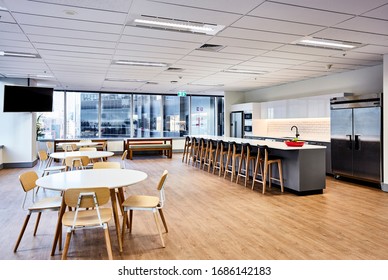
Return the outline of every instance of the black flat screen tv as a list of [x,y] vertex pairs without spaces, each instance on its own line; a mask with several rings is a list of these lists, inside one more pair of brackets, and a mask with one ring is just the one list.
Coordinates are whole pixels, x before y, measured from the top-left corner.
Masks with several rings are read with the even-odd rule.
[[53,104],[53,88],[37,87],[18,86],[8,85],[4,85],[4,95],[3,112],[52,112]]

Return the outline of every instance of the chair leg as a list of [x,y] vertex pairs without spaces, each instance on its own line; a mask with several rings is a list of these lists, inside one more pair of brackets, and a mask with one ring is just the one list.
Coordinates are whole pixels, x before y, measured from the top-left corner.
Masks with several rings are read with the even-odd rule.
[[14,248],[14,252],[18,251],[17,250],[24,233],[30,218],[31,214],[32,213],[28,213],[28,215],[26,217],[20,233],[18,237],[17,241]]
[[36,236],[36,234],[40,220],[41,216],[42,213],[40,211],[37,216],[37,219],[35,225],[33,236]]
[[108,256],[109,260],[113,260],[113,256],[111,243],[110,236],[107,224],[105,222],[104,227],[104,233],[106,244]]
[[133,217],[133,210],[130,210],[129,215],[129,232],[132,233],[132,229]]
[[167,234],[168,230],[164,215],[162,209],[158,209],[159,213],[165,229]]
[[164,249],[165,245],[162,234],[158,220],[158,215],[157,217],[156,208],[153,212],[154,217],[158,232],[159,232],[159,234],[162,244],[162,246]]
[[278,162],[279,177],[281,188],[281,190],[282,194],[284,191],[283,181],[282,170],[282,166],[281,162]]
[[125,211],[124,210],[123,215],[122,230],[121,228],[122,232],[121,237],[122,241],[122,244],[124,244],[124,237],[126,225],[127,225],[128,215],[127,211]]
[[70,243],[72,232],[69,228],[66,235],[66,238],[63,250],[61,259],[64,260],[68,259],[67,258],[67,255]]

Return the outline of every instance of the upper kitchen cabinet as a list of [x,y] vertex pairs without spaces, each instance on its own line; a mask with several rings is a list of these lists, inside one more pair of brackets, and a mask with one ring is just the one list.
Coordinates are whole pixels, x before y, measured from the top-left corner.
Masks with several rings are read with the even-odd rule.
[[334,95],[325,95],[323,96],[307,97],[303,98],[282,100],[272,101],[260,103],[261,110],[260,119],[274,119],[297,118],[330,118],[330,99]]

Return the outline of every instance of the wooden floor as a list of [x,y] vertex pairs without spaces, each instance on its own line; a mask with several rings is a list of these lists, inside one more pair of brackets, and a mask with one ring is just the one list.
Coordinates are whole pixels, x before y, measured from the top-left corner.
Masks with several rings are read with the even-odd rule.
[[[146,171],[150,177],[145,181],[127,189],[126,194],[154,194],[157,183],[164,169],[169,171],[166,187],[167,202],[164,211],[169,230],[164,236],[166,247],[162,248],[151,212],[134,214],[133,234],[125,233],[124,252],[119,254],[113,221],[110,225],[114,259],[132,259],[141,260],[156,259],[179,260],[217,260],[226,259],[253,260],[257,259],[280,260],[315,260],[336,259],[365,260],[388,259],[388,194],[378,189],[342,181],[327,177],[327,185],[323,194],[307,196],[298,196],[286,191],[282,195],[276,187],[263,196],[258,188],[253,191],[248,188],[194,167],[181,163],[181,154],[174,154],[172,159],[151,156],[145,157],[134,157],[133,161],[128,161],[128,168]],[[60,250],[52,257],[50,253],[57,213],[46,213],[42,215],[41,223],[36,236],[32,237],[34,218],[32,218],[23,238],[17,253],[13,253],[14,245],[25,217],[25,212],[21,208],[23,192],[18,180],[18,175],[30,169],[2,169],[0,173],[0,260],[60,259]],[[67,259],[107,259],[103,232],[98,230],[77,231],[71,243]],[[40,196],[50,192],[39,190]],[[109,160],[120,160],[117,156]]]

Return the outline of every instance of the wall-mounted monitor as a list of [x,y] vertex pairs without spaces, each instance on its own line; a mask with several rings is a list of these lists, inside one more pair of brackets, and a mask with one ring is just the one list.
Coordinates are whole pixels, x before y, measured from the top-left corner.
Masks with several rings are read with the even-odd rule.
[[18,86],[8,85],[4,85],[4,97],[3,112],[52,112],[53,104],[53,88],[37,87]]

